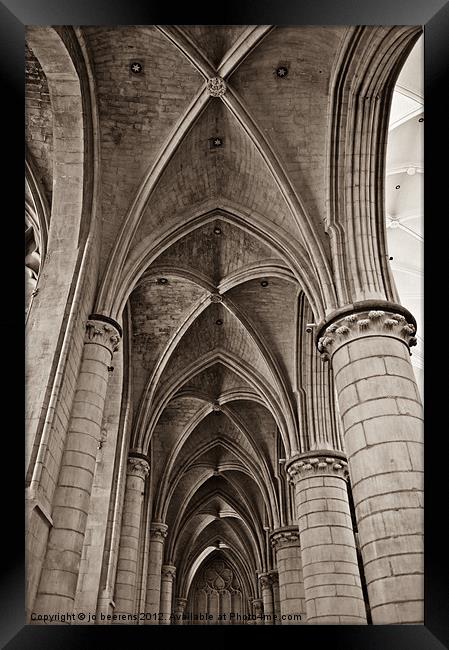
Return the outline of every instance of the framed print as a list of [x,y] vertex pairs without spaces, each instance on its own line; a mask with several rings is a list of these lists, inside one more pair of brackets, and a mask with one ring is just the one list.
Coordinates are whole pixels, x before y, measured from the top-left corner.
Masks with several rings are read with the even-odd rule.
[[[6,280],[8,299],[25,296],[25,338],[9,345],[11,329],[19,339],[22,325],[5,328],[8,379],[24,386],[17,349],[25,349],[24,438],[17,431],[18,412],[4,436],[18,447],[6,453],[14,472],[6,495],[4,584],[2,633],[5,648],[76,646],[107,635],[174,635],[187,642],[194,629],[206,635],[237,627],[237,634],[268,633],[274,642],[287,626],[307,641],[340,643],[348,648],[441,648],[448,642],[444,518],[444,434],[435,417],[445,400],[431,364],[443,365],[434,353],[424,374],[424,325],[434,325],[436,304],[442,310],[439,234],[444,210],[445,165],[435,161],[446,134],[449,9],[446,3],[316,3],[312,6],[232,3],[203,14],[190,5],[178,13],[159,4],[11,2],[0,4],[6,135],[13,136],[7,154],[5,193],[21,202],[25,175],[25,283],[21,290]],[[15,207],[4,218],[14,242],[19,240]],[[18,475],[25,463],[25,500]],[[424,249],[433,243],[424,275]],[[10,180],[21,187],[8,193]]]

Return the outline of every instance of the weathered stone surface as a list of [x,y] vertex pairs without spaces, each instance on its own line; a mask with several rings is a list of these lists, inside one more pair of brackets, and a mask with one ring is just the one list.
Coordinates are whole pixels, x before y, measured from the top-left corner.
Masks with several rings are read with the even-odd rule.
[[[364,624],[367,616],[361,585],[366,580],[373,622],[416,623],[420,617],[423,485],[421,407],[409,354],[416,340],[414,318],[399,305],[387,265],[383,228],[383,164],[391,81],[419,29],[411,27],[269,26],[132,26],[28,27],[26,58],[26,182],[27,354],[26,371],[27,613],[82,614],[81,624]],[[360,546],[363,562],[362,577],[356,553]]]

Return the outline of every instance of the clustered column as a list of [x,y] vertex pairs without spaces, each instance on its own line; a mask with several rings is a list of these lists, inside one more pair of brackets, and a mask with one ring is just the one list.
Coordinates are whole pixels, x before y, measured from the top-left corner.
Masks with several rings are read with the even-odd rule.
[[161,617],[160,620],[160,624],[165,625],[171,624],[172,604],[173,583],[176,573],[176,567],[169,565],[163,565],[161,569],[161,585],[160,608]]
[[271,536],[271,543],[276,553],[276,564],[278,569],[279,591],[280,608],[282,619],[282,624],[297,624],[305,621],[304,590],[303,581],[301,551],[300,546],[299,532],[297,526],[288,526],[274,530]]
[[354,533],[351,519],[346,481],[348,476],[347,463],[344,455],[339,452],[321,451],[315,451],[301,454],[289,460],[286,467],[290,480],[294,483],[296,513],[301,543],[301,549],[307,622],[313,624],[366,624],[366,611],[361,584]]
[[373,624],[423,623],[423,441],[422,406],[410,358],[410,347],[416,344],[414,319],[403,307],[388,304],[354,313],[354,308],[327,321],[332,323],[318,332],[318,348],[331,362],[344,431],[345,448],[347,452],[363,562]]
[[142,509],[144,494],[145,480],[149,472],[149,462],[138,455],[130,454],[128,461],[126,485],[122,521],[115,592],[115,613],[133,613],[134,609],[137,574],[138,557],[141,523]]
[[73,608],[96,462],[97,452],[100,440],[104,406],[112,357],[118,346],[121,336],[121,327],[111,319],[101,315],[92,315],[86,325],[86,337],[69,426],[53,503],[53,526],[50,531],[47,548],[34,609],[35,613],[71,612]]
[[167,525],[161,522],[153,522],[150,527],[150,543],[148,565],[148,575],[146,597],[146,624],[158,624],[159,620],[160,608],[161,577],[164,549],[164,542],[168,529]]
[[260,585],[263,604],[264,616],[264,624],[273,625],[274,623],[274,614],[273,597],[271,576],[267,573],[259,575],[259,579]]

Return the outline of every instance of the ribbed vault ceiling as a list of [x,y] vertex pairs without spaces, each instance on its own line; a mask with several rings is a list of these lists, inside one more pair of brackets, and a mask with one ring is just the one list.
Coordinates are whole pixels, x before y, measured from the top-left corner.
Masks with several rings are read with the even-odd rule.
[[[165,561],[176,565],[181,592],[186,595],[197,574],[213,557],[223,557],[236,572],[248,595],[255,595],[254,575],[268,569],[266,529],[285,525],[285,510],[279,505],[280,460],[299,448],[301,414],[297,414],[298,368],[298,306],[300,299],[317,318],[336,300],[331,278],[329,237],[325,229],[327,215],[328,133],[335,69],[349,30],[343,27],[182,26],[83,27],[95,78],[101,163],[102,277],[99,305],[123,320],[130,345],[125,374],[132,426],[131,449],[151,456],[152,518],[169,524]],[[51,201],[51,113],[45,76],[31,50],[27,50],[29,128],[41,136],[28,138],[30,154],[38,162],[46,200]],[[224,78],[228,87],[222,99],[210,96],[204,82],[216,75]],[[130,70],[132,60],[142,63],[142,73],[134,76]],[[279,65],[289,69],[285,79],[275,75]]]
[[[152,517],[169,525],[165,561],[177,565],[177,580],[186,592],[209,559],[225,554],[250,593],[255,593],[254,574],[267,569],[265,527],[280,526],[277,479],[280,438],[289,446],[287,431],[296,429],[294,405],[296,314],[300,285],[283,246],[279,246],[280,236],[304,249],[304,242],[284,196],[259,149],[238,120],[220,99],[211,99],[198,114],[177,147],[150,194],[130,244],[130,251],[147,248],[156,231],[172,232],[187,214],[211,214],[165,245],[145,269],[129,297],[129,327],[132,334],[130,371],[132,382],[133,422],[133,447],[151,455],[155,493]],[[232,45],[243,41],[248,28],[219,26],[215,28],[189,27],[183,32],[198,54],[217,66]],[[265,38],[232,76],[246,93],[245,65],[249,67],[257,85],[257,75],[265,75],[265,85],[273,101],[281,87],[272,70],[265,70],[283,38],[273,33]],[[197,73],[173,44],[165,43],[170,53],[157,73],[156,85],[166,74],[182,96],[192,98],[202,85]],[[115,188],[106,198],[113,215],[120,207],[120,184],[125,182],[119,166],[120,154],[131,142],[127,135],[128,123],[114,149],[108,144],[103,154],[110,157],[107,174]],[[119,55],[115,50],[105,55],[102,43],[111,43],[107,32],[89,28],[88,35],[95,44],[94,57],[103,71]],[[152,137],[144,131],[135,152],[145,166],[154,158]],[[271,239],[248,229],[250,214],[259,215],[278,237]],[[115,104],[101,103],[102,111],[119,110],[136,89],[127,79]],[[148,45],[147,62],[164,36],[147,30],[140,36]],[[290,80],[291,97],[313,82],[301,73]],[[285,98],[285,119],[300,121],[289,99]],[[330,71],[321,68],[319,83],[324,88]],[[210,139],[219,137],[224,145],[213,149]],[[116,235],[116,221],[111,218],[111,242]],[[120,53],[124,55],[128,34],[126,30]],[[185,109],[179,97],[178,120]],[[269,103],[265,105],[266,118],[272,118]],[[297,57],[304,62],[304,42]],[[103,128],[103,138],[110,139],[110,131]],[[339,40],[335,32],[331,45],[335,47]],[[138,98],[141,103],[152,100],[144,95]],[[247,97],[257,100],[258,89]],[[156,137],[162,137],[165,121]],[[264,128],[267,133],[273,130],[273,124]],[[159,104],[151,110],[162,110]]]

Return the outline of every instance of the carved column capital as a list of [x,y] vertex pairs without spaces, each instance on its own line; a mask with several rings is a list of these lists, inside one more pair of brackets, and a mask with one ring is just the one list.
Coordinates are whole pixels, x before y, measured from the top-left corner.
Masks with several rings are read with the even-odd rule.
[[338,476],[347,481],[349,477],[348,465],[346,457],[342,452],[330,450],[316,450],[297,455],[291,458],[286,464],[286,470],[289,482],[294,484],[303,479],[307,479],[319,475],[325,475]]
[[177,610],[179,611],[183,611],[188,602],[186,598],[182,597],[177,597],[175,600],[175,605]]
[[153,541],[158,541],[163,542],[167,535],[168,530],[168,526],[161,522],[153,522],[150,526],[150,539]]
[[267,573],[259,575],[259,579],[260,585],[262,590],[269,589],[271,590],[272,582],[272,577],[270,573]]
[[399,339],[406,344],[409,348],[417,344],[416,335],[416,322],[412,315],[402,306],[384,301],[377,303],[367,303],[366,308],[351,306],[338,315],[329,318],[330,324],[324,324],[318,328],[317,337],[317,344],[318,350],[325,359],[330,359],[337,349],[349,341],[374,335],[392,337]]
[[172,565],[162,565],[161,570],[161,579],[164,580],[169,581],[173,581],[175,577],[176,573],[176,567]]
[[263,604],[263,600],[261,599],[253,599],[252,604],[253,608],[255,611],[259,611],[262,610]]
[[226,91],[226,83],[221,77],[217,76],[216,77],[210,78],[207,83],[207,86],[210,96],[215,97],[220,97],[224,95]]
[[272,547],[277,550],[291,546],[299,546],[300,542],[299,537],[299,529],[295,526],[288,526],[286,527],[278,528],[272,532],[270,536],[271,542]]
[[112,356],[117,351],[121,339],[122,331],[120,325],[110,318],[99,314],[92,314],[86,322],[86,343],[92,344],[93,343],[100,345],[108,349]]
[[129,456],[128,459],[127,473],[130,475],[137,476],[145,480],[149,473],[150,467],[148,461],[143,458],[133,456]]

